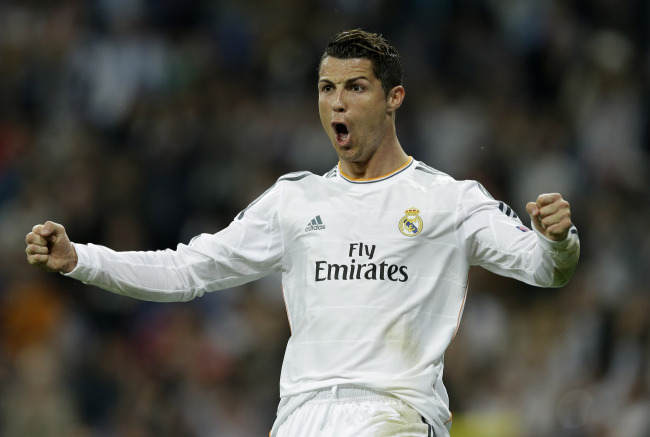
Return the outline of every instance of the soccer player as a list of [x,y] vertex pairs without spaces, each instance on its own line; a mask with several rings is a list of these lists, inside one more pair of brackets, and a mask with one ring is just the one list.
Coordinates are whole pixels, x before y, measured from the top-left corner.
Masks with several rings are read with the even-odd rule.
[[448,436],[452,418],[442,380],[444,352],[458,329],[466,297],[469,267],[476,264],[496,273],[542,287],[561,287],[569,281],[579,257],[579,238],[570,218],[570,207],[560,194],[543,194],[525,206],[533,225],[528,229],[505,203],[494,200],[478,182],[457,180],[405,154],[396,136],[395,115],[405,98],[398,51],[382,36],[355,29],[336,34],[327,46],[319,65],[318,100],[321,123],[340,159],[337,165],[322,177],[304,171],[285,175],[233,219],[231,225],[217,233],[197,235],[188,245],[179,244],[175,250],[143,252],[117,252],[99,245],[70,243],[63,226],[49,221],[35,226],[26,238],[28,263],[46,270],[57,272],[119,294],[152,301],[188,301],[207,292],[233,287],[280,270],[291,331],[280,377],[280,406],[270,435],[282,437]]

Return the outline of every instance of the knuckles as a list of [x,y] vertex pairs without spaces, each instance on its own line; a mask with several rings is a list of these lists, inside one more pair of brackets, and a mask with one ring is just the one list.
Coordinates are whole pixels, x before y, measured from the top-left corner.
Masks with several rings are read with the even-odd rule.
[[557,193],[545,193],[547,194],[542,194],[538,196],[537,201],[538,206],[542,206],[551,204],[556,202],[560,200],[562,200],[562,198],[561,194]]

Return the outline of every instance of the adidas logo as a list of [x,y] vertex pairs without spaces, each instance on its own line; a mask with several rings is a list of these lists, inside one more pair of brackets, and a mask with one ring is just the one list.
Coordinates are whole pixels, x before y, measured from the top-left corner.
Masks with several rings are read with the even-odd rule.
[[322,230],[326,227],[323,223],[319,214],[316,217],[309,222],[308,223],[306,229],[305,227],[305,232],[308,232],[314,230]]

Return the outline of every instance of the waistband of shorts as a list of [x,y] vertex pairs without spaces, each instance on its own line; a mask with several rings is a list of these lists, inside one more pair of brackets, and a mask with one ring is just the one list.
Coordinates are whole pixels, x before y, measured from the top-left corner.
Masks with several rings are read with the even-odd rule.
[[365,387],[352,384],[344,384],[336,386],[336,390],[334,392],[334,386],[317,391],[315,395],[305,403],[331,402],[333,400],[340,402],[343,401],[375,401],[398,400],[398,398],[388,393],[378,391]]

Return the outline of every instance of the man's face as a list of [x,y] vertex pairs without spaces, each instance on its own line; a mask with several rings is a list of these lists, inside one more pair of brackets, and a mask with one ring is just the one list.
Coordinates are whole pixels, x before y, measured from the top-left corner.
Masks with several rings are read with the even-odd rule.
[[318,86],[319,92],[319,111],[322,125],[331,141],[340,159],[357,163],[367,162],[390,133],[389,128],[393,123],[392,116],[381,82],[373,73],[372,62],[365,58],[343,59],[328,57],[321,62]]

